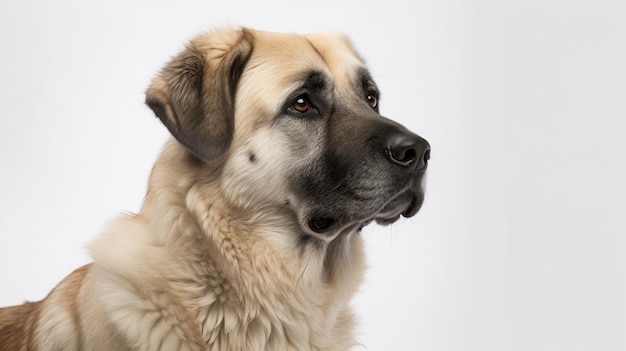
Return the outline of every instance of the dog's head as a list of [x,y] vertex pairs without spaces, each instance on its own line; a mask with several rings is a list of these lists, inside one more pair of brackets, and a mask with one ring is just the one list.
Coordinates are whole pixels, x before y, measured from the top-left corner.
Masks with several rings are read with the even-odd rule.
[[423,179],[430,153],[429,142],[379,114],[380,93],[362,60],[345,37],[335,34],[298,35],[272,33],[243,29],[217,31],[201,35],[190,42],[185,50],[173,59],[154,80],[147,92],[147,103],[179,142],[201,161],[218,165],[220,190],[235,206],[284,212],[292,216],[304,235],[330,241],[343,232],[357,230],[373,221],[383,224],[393,223],[401,216],[410,217],[418,211],[423,201]]

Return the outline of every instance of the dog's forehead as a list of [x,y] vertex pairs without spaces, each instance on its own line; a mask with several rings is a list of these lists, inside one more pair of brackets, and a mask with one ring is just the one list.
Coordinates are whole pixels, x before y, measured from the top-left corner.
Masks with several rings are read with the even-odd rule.
[[364,62],[358,54],[347,37],[339,33],[321,33],[317,34],[311,34],[306,36],[307,39],[322,58],[332,72],[334,77],[340,77],[345,72],[355,72],[355,68],[364,66]]
[[334,84],[341,87],[351,85],[359,68],[364,67],[364,62],[353,47],[347,37],[339,33],[320,33],[303,35],[287,33],[279,33],[254,31],[254,50],[251,62],[252,67],[264,66],[268,70],[272,71],[272,78],[275,82],[278,78],[284,86],[313,70],[324,72],[331,76]]

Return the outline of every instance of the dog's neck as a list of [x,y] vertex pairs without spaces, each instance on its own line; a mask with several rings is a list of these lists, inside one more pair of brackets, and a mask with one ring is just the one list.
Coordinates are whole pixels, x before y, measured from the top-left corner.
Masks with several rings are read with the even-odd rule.
[[[200,310],[211,310],[215,304],[237,306],[260,310],[294,313],[311,310],[311,305],[317,306],[321,314],[330,314],[319,318],[333,320],[345,309],[364,270],[362,241],[358,233],[345,234],[329,244],[304,244],[288,221],[277,217],[260,217],[238,212],[221,196],[217,187],[218,180],[213,180],[210,167],[192,158],[180,157],[185,154],[179,144],[173,141],[167,144],[151,176],[148,192],[141,210],[136,216],[120,218],[125,222],[131,221],[135,227],[140,225],[145,245],[128,248],[129,252],[120,252],[115,263],[103,253],[91,250],[96,263],[118,271],[123,275],[134,274],[128,270],[134,263],[132,258],[138,255],[152,257],[151,264],[160,267],[140,267],[136,274],[145,274],[146,270],[157,270],[164,284],[153,289],[169,289],[179,294],[180,302],[196,314],[201,314]],[[93,247],[106,247],[102,241],[108,241],[111,247],[126,234],[116,232],[114,224]],[[187,280],[181,281],[180,276],[188,276]],[[273,279],[265,278],[270,273]]]
[[[204,340],[231,335],[258,340],[268,340],[259,334],[281,331],[283,344],[293,340],[321,340],[336,342],[332,335],[338,330],[350,330],[353,324],[349,301],[362,278],[364,267],[362,240],[358,233],[344,234],[331,242],[318,245],[303,244],[291,227],[282,218],[250,215],[236,211],[220,194],[210,168],[191,158],[180,157],[182,147],[175,142],[170,142],[157,162],[142,209],[137,215],[120,217],[90,246],[95,268],[116,281],[141,282],[146,284],[132,288],[141,299],[152,301],[155,309],[191,318],[189,327],[197,331],[196,339]],[[116,310],[119,299],[105,298],[111,312]],[[316,343],[320,349],[329,349],[333,346]],[[298,333],[307,333],[308,337],[289,337]],[[272,324],[252,327],[256,321]],[[96,291],[108,291],[103,284]],[[132,241],[127,237],[132,228]],[[162,301],[162,296],[169,296],[167,301]],[[244,328],[233,331],[228,328]]]

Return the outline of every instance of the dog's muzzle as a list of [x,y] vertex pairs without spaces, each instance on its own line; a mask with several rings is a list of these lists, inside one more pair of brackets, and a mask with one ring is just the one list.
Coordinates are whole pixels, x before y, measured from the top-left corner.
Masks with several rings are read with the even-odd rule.
[[374,221],[380,224],[390,224],[402,217],[413,217],[420,209],[424,200],[423,181],[430,157],[431,147],[428,141],[399,124],[388,119],[377,116],[368,119],[346,118],[336,118],[337,124],[331,126],[331,145],[316,164],[310,167],[313,171],[304,172],[298,183],[299,194],[306,200],[301,202],[309,205],[303,207],[299,215],[300,223],[307,232],[326,241],[330,241],[340,233],[357,228],[361,228]]

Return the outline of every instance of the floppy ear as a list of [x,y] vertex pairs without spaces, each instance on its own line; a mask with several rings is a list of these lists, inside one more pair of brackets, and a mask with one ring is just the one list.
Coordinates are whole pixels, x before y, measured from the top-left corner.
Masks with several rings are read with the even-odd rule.
[[205,161],[212,161],[222,156],[228,149],[232,141],[234,130],[234,107],[236,91],[239,79],[252,51],[252,45],[249,34],[244,30],[215,32],[199,36],[190,42],[185,49],[170,62],[165,67],[152,82],[146,93],[146,103],[164,124],[175,138],[195,155]]

